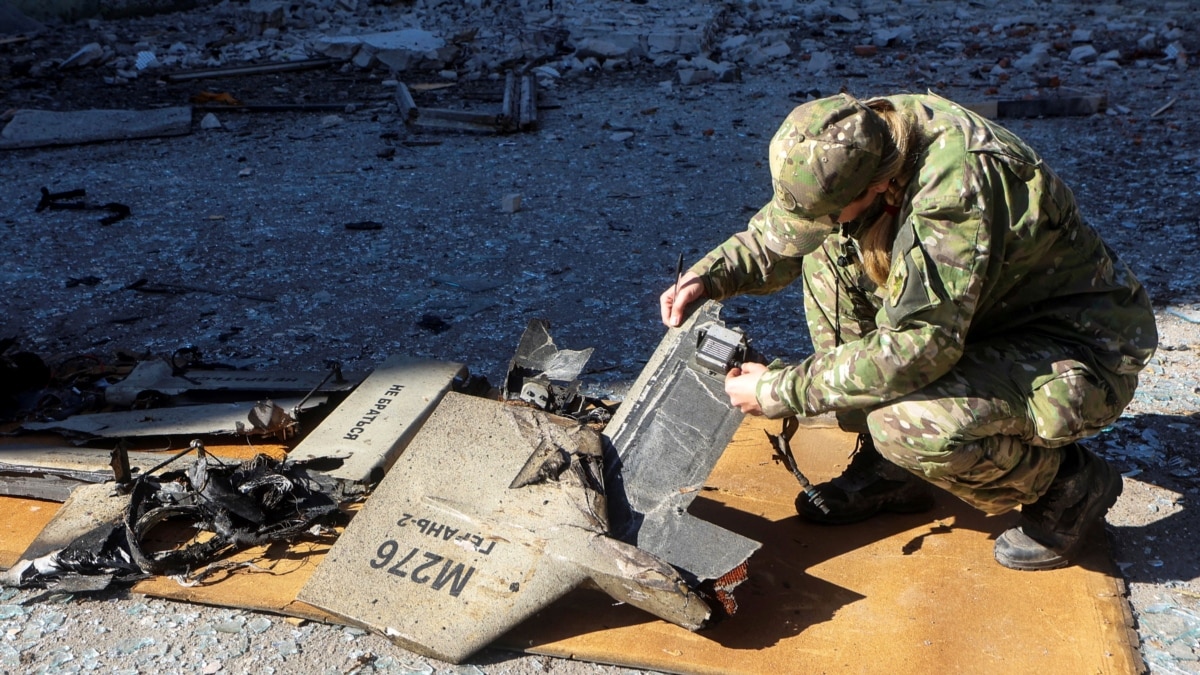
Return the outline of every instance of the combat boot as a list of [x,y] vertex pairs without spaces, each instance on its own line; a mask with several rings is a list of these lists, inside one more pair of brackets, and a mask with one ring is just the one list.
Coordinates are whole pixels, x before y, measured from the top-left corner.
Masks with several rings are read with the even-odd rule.
[[1106,512],[1116,501],[1123,488],[1121,476],[1110,464],[1076,444],[1063,447],[1064,456],[1058,472],[1046,493],[1032,504],[1023,506],[1017,526],[1005,531],[997,538],[994,548],[995,559],[1003,566],[1019,570],[1039,570],[1060,568],[1069,564],[1071,556],[1079,551],[1091,531],[1100,524]]
[[844,472],[830,481],[815,486],[830,513],[825,513],[802,492],[796,499],[797,512],[804,518],[817,524],[840,525],[862,521],[880,512],[913,513],[929,510],[934,506],[934,490],[927,482],[883,458],[875,448],[869,434],[860,434],[856,448],[849,464]]

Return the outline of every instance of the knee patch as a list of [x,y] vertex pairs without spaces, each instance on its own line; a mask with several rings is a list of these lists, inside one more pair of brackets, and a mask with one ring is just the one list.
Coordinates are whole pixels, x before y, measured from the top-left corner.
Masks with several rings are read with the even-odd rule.
[[872,411],[866,419],[876,448],[883,457],[904,468],[932,479],[938,479],[955,473],[965,461],[966,466],[972,465],[975,460],[961,457],[964,447],[960,444],[955,444],[948,433],[920,407],[903,404],[897,404]]
[[1054,372],[1035,378],[1032,383],[1032,390],[1028,405],[1028,413],[1034,424],[1037,436],[1053,447],[1095,434],[1118,417],[1127,402],[1117,400],[1103,380],[1090,371],[1086,365],[1076,361],[1063,361],[1054,364]]

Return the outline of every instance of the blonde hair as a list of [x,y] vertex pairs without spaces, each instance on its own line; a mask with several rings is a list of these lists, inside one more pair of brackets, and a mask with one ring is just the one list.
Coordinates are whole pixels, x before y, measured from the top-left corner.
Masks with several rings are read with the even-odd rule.
[[876,284],[883,285],[889,276],[891,265],[891,250],[895,232],[896,213],[903,199],[912,176],[912,169],[916,154],[917,133],[913,121],[905,116],[886,98],[869,99],[864,104],[879,115],[888,127],[891,143],[869,185],[875,186],[886,182],[888,187],[882,195],[887,208],[865,231],[860,240],[860,248],[866,273]]

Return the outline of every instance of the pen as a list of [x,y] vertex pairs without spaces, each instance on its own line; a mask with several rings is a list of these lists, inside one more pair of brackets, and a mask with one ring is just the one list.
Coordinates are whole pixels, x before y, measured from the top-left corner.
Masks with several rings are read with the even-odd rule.
[[681,279],[683,268],[683,253],[681,252],[678,257],[676,269],[676,280],[673,298],[677,297],[679,289],[679,283]]

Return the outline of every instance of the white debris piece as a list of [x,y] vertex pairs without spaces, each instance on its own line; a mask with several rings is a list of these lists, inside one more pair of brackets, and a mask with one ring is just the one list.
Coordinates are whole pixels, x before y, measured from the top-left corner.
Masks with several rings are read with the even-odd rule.
[[152,51],[141,51],[137,53],[135,61],[135,68],[140,71],[156,67],[160,65],[155,53]]
[[443,63],[454,54],[443,52],[447,47],[446,41],[428,31],[417,29],[400,30],[351,36],[322,37],[312,48],[326,57],[351,60],[360,68],[367,68],[377,61],[395,71],[403,71],[423,61]]
[[1027,72],[1035,70],[1045,66],[1050,63],[1050,58],[1049,53],[1051,45],[1047,43],[1036,43],[1031,47],[1029,52],[1013,61],[1011,65],[1016,70]]
[[1095,61],[1098,55],[1097,50],[1090,44],[1073,48],[1068,58],[1073,63],[1089,63]]
[[[683,68],[678,71],[679,80],[681,85],[688,86],[717,80],[714,72],[705,69]],[[616,138],[615,133],[612,140],[625,140]]]
[[71,68],[79,68],[91,65],[96,64],[103,59],[104,51],[99,43],[94,42],[86,45],[59,64],[59,67],[64,69]]
[[819,73],[827,71],[834,66],[834,58],[832,53],[828,51],[818,51],[812,53],[810,59],[804,64],[809,73]]
[[892,45],[911,42],[914,36],[914,31],[912,27],[908,26],[900,26],[900,27],[877,29],[872,35],[873,44],[878,47],[886,47]]

